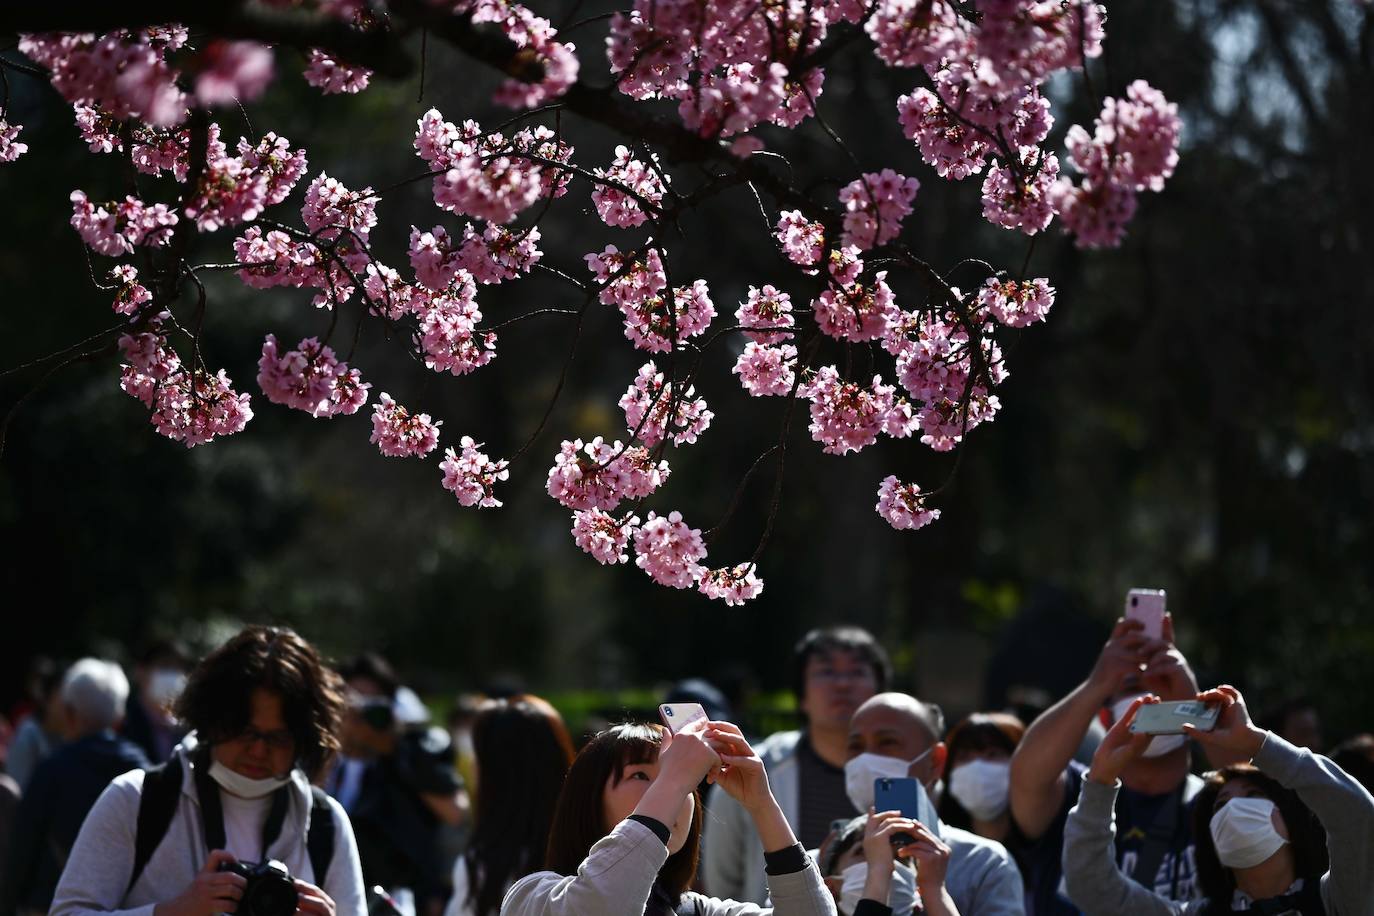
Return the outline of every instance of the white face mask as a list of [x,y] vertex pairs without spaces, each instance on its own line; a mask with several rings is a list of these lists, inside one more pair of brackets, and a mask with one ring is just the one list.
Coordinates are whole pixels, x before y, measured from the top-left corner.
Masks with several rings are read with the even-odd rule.
[[1007,810],[1009,797],[1009,761],[977,759],[961,765],[951,773],[948,786],[951,795],[976,821],[992,821]]
[[[914,869],[901,865],[894,865],[888,901],[876,901],[891,906],[893,916],[908,916],[914,909],[917,897]],[[851,916],[862,898],[867,876],[867,862],[856,862],[841,871],[842,884],[838,906],[841,913]]]
[[[1186,744],[1186,735],[1160,735],[1153,738],[1142,755],[1146,758],[1156,758],[1177,750]],[[1137,694],[1120,699],[1111,709],[1113,723],[1119,721],[1128,711],[1133,702],[1140,696],[1145,694]]]
[[290,782],[290,773],[282,777],[271,777],[263,779],[252,779],[242,775],[215,760],[208,769],[208,775],[225,791],[240,798],[253,799],[265,797]]
[[186,683],[186,674],[176,669],[155,669],[149,678],[147,692],[147,699],[155,706],[165,708],[170,707],[180,694]]
[[868,752],[861,754],[846,762],[844,769],[847,796],[858,811],[865,814],[874,803],[875,780],[879,778],[906,778],[909,774],[909,770],[932,752],[933,748],[909,761]]
[[1257,797],[1245,798],[1238,797],[1231,799],[1214,814],[1210,822],[1210,830],[1220,863],[1229,868],[1248,868],[1258,865],[1271,857],[1288,841],[1282,838],[1273,825],[1273,814],[1276,807],[1271,800]]

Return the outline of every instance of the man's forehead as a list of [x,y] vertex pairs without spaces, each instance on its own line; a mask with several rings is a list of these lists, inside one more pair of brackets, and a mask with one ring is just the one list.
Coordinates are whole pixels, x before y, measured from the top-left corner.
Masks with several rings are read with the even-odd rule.
[[852,649],[841,647],[817,649],[808,659],[808,666],[843,664],[868,666],[869,662],[856,651]]

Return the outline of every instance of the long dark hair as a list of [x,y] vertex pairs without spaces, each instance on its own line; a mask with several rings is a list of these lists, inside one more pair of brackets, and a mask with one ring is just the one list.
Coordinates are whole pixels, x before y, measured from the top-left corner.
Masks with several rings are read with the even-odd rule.
[[470,882],[469,899],[478,915],[498,912],[507,885],[538,869],[547,840],[558,795],[574,754],[571,739],[559,713],[543,699],[528,694],[483,702],[474,721],[472,733],[477,769],[475,808],[476,826],[465,859]]
[[324,664],[313,645],[288,628],[249,626],[203,659],[189,674],[187,683],[176,704],[175,715],[206,743],[232,740],[250,725],[252,692],[259,687],[281,697],[284,718],[295,743],[295,763],[309,776],[315,778],[339,746],[337,737],[343,704],[341,679]]
[[[561,875],[574,875],[594,844],[606,836],[614,825],[603,823],[603,793],[607,783],[618,784],[626,766],[656,762],[662,743],[662,728],[656,725],[640,724],[622,724],[600,732],[579,753],[570,768],[559,799],[549,837],[545,868]],[[702,816],[701,799],[694,793],[694,809],[689,833],[682,849],[669,856],[659,872],[658,885],[675,901],[691,886],[698,865]]]
[[1230,913],[1236,887],[1233,871],[1220,863],[1209,827],[1221,787],[1234,780],[1242,780],[1252,785],[1277,806],[1289,831],[1289,844],[1293,852],[1296,876],[1304,879],[1304,885],[1317,881],[1330,868],[1325,832],[1317,818],[1292,790],[1286,788],[1251,764],[1235,764],[1206,775],[1204,786],[1194,800],[1193,813],[1197,878],[1202,897],[1208,901],[1207,913]]
[[[946,784],[955,761],[965,754],[991,749],[1001,749],[1012,755],[1026,732],[1026,727],[1017,716],[1004,713],[972,713],[955,725],[946,738],[947,753]],[[946,787],[937,810],[942,822],[961,829],[970,829],[972,822],[970,814]]]

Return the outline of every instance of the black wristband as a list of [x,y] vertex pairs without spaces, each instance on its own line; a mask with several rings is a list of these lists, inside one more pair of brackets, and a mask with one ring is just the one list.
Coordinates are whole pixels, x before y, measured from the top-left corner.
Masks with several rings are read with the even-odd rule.
[[638,822],[650,829],[661,842],[667,847],[671,835],[671,831],[669,827],[658,820],[644,815],[636,814],[632,814],[626,819]]
[[765,852],[765,870],[768,875],[782,875],[791,874],[802,871],[806,866],[808,861],[808,857],[800,842],[773,852]]

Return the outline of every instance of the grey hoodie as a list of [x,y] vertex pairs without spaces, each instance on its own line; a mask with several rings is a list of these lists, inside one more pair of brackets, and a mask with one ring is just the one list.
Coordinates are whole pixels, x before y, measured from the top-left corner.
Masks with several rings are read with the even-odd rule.
[[[1327,916],[1374,916],[1374,796],[1327,758],[1296,747],[1270,732],[1253,761],[1257,767],[1296,794],[1316,815],[1326,831],[1331,868],[1320,880],[1321,897]],[[1085,778],[1078,805],[1071,810],[1065,828],[1063,864],[1069,898],[1088,916],[1196,916],[1205,910],[1208,901],[1171,902],[1129,879],[1118,870],[1114,861],[1114,805],[1119,785],[1109,787]]]
[[[133,865],[137,816],[145,772],[137,769],[115,778],[102,794],[83,823],[59,882],[49,916],[85,916],[98,913],[117,913],[123,916],[151,916],[157,903],[171,900],[184,891],[202,867],[208,855],[189,753],[195,741],[189,737],[172,754],[182,765],[182,787],[176,811],[165,835],[135,885],[126,892]],[[323,889],[335,902],[338,916],[364,916],[366,908],[361,869],[352,829],[343,808],[330,798],[334,819],[334,850]],[[283,861],[293,876],[316,884],[305,843],[312,803],[310,784],[301,770],[295,768],[291,773],[289,810],[281,832],[264,857]]]
[[[508,891],[502,903],[501,916],[643,916],[654,883],[669,854],[664,843],[647,825],[626,819],[594,845],[574,876],[562,876],[550,871],[539,872],[521,879]],[[752,903],[723,900],[690,892],[683,895],[683,902],[691,905],[698,916],[837,916],[833,898],[825,888],[810,858],[800,872],[768,877],[774,909],[766,909]]]

